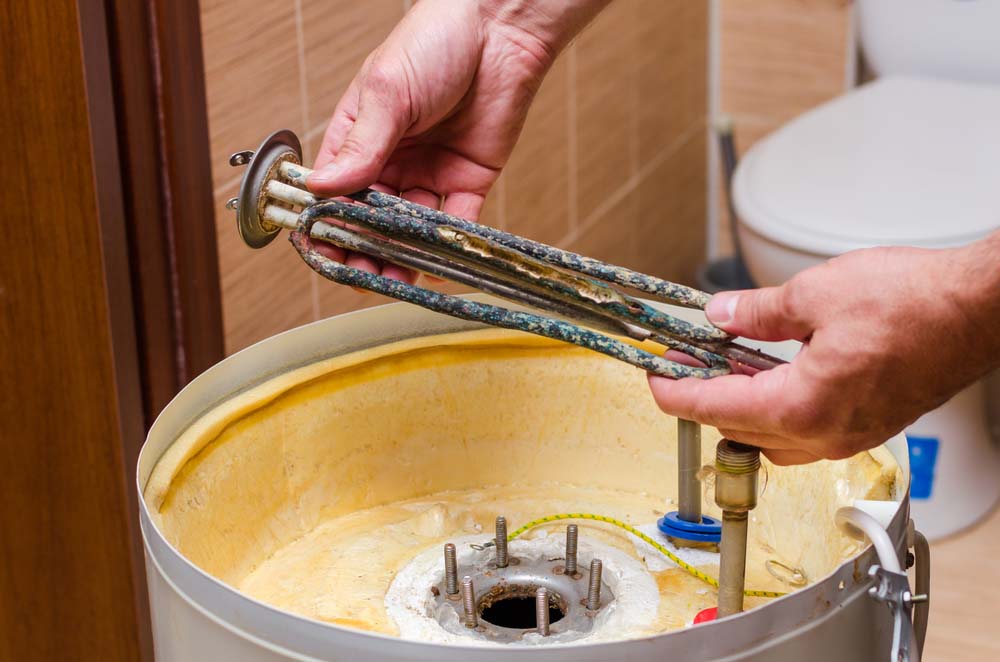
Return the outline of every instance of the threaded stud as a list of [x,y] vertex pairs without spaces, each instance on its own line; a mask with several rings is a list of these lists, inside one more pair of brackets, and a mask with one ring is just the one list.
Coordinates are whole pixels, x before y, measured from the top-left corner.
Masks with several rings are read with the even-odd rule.
[[578,541],[578,526],[574,524],[569,524],[566,529],[565,568],[565,574],[571,577],[577,573],[577,559]]
[[445,581],[446,591],[446,595],[451,596],[455,595],[459,593],[457,573],[457,564],[456,549],[455,545],[451,543],[446,543],[444,547]]
[[464,610],[465,626],[470,629],[478,627],[478,622],[473,581],[470,576],[465,576],[462,581],[462,594]]
[[587,610],[596,611],[600,608],[601,595],[602,575],[603,565],[601,559],[592,559],[590,566],[590,572],[588,592],[586,604]]

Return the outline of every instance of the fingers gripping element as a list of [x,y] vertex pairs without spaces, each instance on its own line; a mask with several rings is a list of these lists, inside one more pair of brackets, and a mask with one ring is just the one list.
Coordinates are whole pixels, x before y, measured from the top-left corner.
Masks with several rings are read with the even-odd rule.
[[807,323],[802,311],[796,310],[789,303],[789,284],[783,286],[750,290],[719,293],[712,298],[706,307],[705,312],[709,320],[718,327],[732,334],[762,340],[773,341],[790,339],[803,340],[812,332],[811,325]]
[[339,148],[333,161],[309,177],[308,186],[312,191],[329,197],[351,193],[365,188],[377,180],[393,150],[408,128],[409,114],[404,95],[393,89],[385,75],[376,79],[376,73],[372,71],[361,90],[357,116]]

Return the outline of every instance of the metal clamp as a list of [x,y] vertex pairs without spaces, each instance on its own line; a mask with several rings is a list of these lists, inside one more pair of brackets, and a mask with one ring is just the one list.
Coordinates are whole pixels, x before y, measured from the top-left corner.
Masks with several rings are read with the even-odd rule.
[[886,604],[893,616],[893,636],[890,660],[894,662],[919,662],[920,658],[919,646],[911,616],[912,606],[922,598],[926,600],[926,596],[913,596],[910,591],[909,580],[906,574],[887,570],[878,564],[869,569],[869,575],[877,584],[869,589],[869,595],[874,599]]
[[[859,508],[847,507],[838,509],[835,522],[854,538],[867,538],[875,549],[880,562],[870,568],[868,575],[876,584],[869,589],[869,595],[874,599],[887,605],[894,619],[893,637],[890,655],[890,662],[920,662],[921,650],[926,629],[926,608],[929,598],[929,549],[923,536],[914,531],[912,537],[917,549],[920,566],[917,573],[918,587],[923,593],[915,596],[911,591],[906,569],[901,566],[894,544],[886,531],[876,519]],[[924,608],[917,614],[918,626],[914,627],[913,606],[919,604]],[[912,531],[912,520],[909,526]]]

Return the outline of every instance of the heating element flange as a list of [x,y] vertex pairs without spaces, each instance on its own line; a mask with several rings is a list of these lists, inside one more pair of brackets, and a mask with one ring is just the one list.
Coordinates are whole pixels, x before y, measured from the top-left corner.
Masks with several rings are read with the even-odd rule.
[[267,137],[255,152],[244,151],[233,154],[230,160],[230,165],[237,166],[249,164],[240,190],[239,197],[229,202],[236,205],[238,230],[245,243],[252,248],[262,248],[275,239],[282,228],[263,221],[264,209],[267,199],[264,189],[268,181],[275,178],[276,172],[282,162],[291,161],[297,164],[302,164],[302,148],[298,137],[290,130],[284,129],[276,132]]

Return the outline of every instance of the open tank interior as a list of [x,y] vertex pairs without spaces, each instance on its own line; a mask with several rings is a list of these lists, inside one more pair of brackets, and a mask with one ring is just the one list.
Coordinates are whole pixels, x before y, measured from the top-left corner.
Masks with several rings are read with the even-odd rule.
[[[199,568],[255,599],[302,616],[356,629],[436,642],[520,644],[632,638],[690,625],[697,612],[716,603],[716,589],[623,529],[594,519],[560,519],[533,526],[510,543],[511,565],[500,572],[491,546],[496,515],[503,515],[511,532],[541,517],[587,513],[620,520],[642,531],[710,577],[718,573],[718,555],[702,549],[676,549],[656,531],[655,521],[677,505],[676,420],[661,413],[649,395],[644,372],[582,349],[515,333],[484,330],[410,339],[328,359],[273,377],[202,415],[162,456],[143,492],[155,522],[168,541]],[[764,463],[758,507],[750,513],[747,588],[785,592],[819,580],[861,549],[858,542],[839,533],[833,512],[857,499],[893,500],[900,470],[887,450],[877,449],[846,460],[785,468]],[[445,587],[442,545],[454,543],[459,574],[477,577],[479,629],[462,628],[461,604],[451,605]],[[513,589],[520,581],[530,590],[547,585],[552,636],[543,640],[533,632],[534,599]],[[566,525],[578,525],[580,575],[576,584],[564,573]],[[584,608],[591,560],[604,561],[600,610]],[[702,432],[703,465],[712,464],[718,432],[706,426]],[[712,496],[711,473],[705,473],[703,506],[707,515],[720,516]],[[747,597],[747,609],[766,605],[772,598]]]

